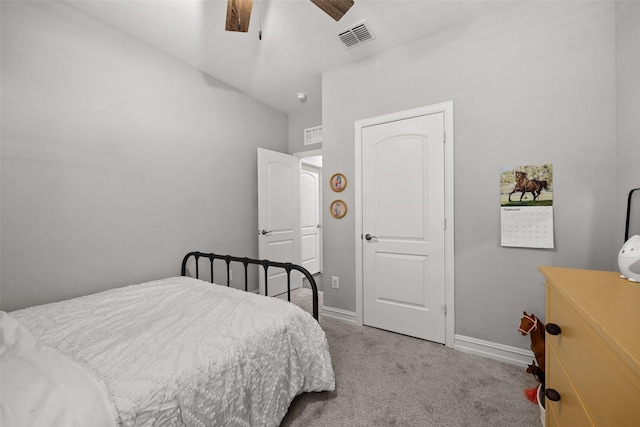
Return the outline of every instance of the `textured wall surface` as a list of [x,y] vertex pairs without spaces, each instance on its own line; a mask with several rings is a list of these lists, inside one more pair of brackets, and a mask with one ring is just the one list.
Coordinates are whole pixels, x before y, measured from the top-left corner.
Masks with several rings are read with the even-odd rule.
[[256,147],[287,152],[288,116],[80,12],[65,2],[30,2],[2,2],[2,216],[1,220],[2,310],[9,310],[89,293],[115,286],[180,274],[181,257],[190,250],[212,251],[257,257],[257,192]]
[[[615,7],[613,3],[536,2],[514,6],[424,39],[348,65],[323,76],[324,171],[327,176],[339,171],[354,179],[354,121],[450,100],[454,100],[455,154],[455,333],[508,345],[528,348],[528,341],[516,333],[516,325],[524,309],[545,318],[544,280],[536,268],[541,264],[613,270],[618,247],[612,236],[620,225],[616,220],[616,114]],[[554,209],[556,249],[549,250],[500,247],[499,173],[501,167],[552,162],[554,169]],[[340,289],[333,289],[325,283],[324,305],[355,312],[355,238],[356,232],[353,214],[341,220],[328,219],[325,225],[325,277],[341,276]],[[355,202],[353,185],[340,195],[350,206]]]

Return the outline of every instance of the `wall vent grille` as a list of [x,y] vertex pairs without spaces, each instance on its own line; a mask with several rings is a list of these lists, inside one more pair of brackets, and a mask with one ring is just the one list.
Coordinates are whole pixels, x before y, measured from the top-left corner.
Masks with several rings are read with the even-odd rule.
[[348,49],[366,42],[375,39],[375,35],[371,32],[365,19],[352,26],[336,33],[342,44]]
[[322,141],[322,126],[315,127],[304,129],[304,145],[309,145],[323,142]]

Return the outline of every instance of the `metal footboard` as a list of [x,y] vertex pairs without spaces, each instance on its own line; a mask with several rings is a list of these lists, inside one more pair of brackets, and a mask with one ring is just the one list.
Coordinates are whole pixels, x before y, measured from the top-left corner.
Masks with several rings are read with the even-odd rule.
[[214,271],[214,260],[223,260],[226,264],[226,273],[227,281],[226,285],[230,288],[230,263],[233,262],[241,263],[244,267],[244,290],[248,292],[248,265],[259,265],[263,267],[265,281],[264,285],[266,294],[268,294],[268,276],[267,272],[270,267],[280,268],[284,269],[287,275],[287,298],[290,303],[291,292],[290,285],[290,274],[292,270],[300,271],[308,280],[312,290],[313,298],[313,317],[317,320],[319,319],[318,310],[318,292],[316,282],[308,270],[298,264],[275,262],[267,260],[262,260],[210,253],[205,253],[196,251],[189,253],[183,258],[181,272],[181,276],[186,276],[186,269],[189,258],[193,257],[195,261],[195,278],[199,278],[199,265],[198,260],[201,258],[207,258],[210,262],[210,271],[211,283],[213,283]]

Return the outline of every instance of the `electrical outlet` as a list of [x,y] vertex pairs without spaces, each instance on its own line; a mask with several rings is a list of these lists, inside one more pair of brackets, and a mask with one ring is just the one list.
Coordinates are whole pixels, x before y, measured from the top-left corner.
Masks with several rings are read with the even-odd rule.
[[335,276],[332,276],[331,280],[332,288],[339,288],[339,277]]

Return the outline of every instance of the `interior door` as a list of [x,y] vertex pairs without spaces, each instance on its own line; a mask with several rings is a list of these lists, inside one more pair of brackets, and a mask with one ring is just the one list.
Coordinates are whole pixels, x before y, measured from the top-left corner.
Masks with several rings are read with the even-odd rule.
[[445,308],[444,219],[445,208],[444,151],[444,113],[440,112],[371,126],[362,129],[362,182],[363,318],[363,324],[441,343],[445,342]]
[[312,275],[321,272],[321,244],[322,240],[321,225],[321,170],[319,166],[303,162],[301,167],[300,180],[300,190],[301,212],[300,220],[301,228],[301,265],[307,269]]
[[[299,158],[290,155],[269,150],[258,148],[258,222],[259,258],[279,262],[300,263],[300,239]],[[259,266],[259,290],[262,295],[277,295],[287,291],[287,276],[283,269],[269,268],[268,275],[267,294],[264,283],[264,269]],[[301,276],[296,272],[291,273],[291,290],[301,286]]]

